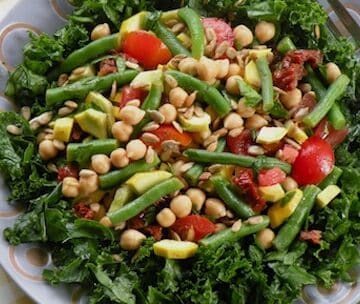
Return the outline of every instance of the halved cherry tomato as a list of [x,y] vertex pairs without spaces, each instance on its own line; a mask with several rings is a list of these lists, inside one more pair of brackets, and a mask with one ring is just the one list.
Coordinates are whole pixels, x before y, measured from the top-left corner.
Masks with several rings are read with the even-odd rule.
[[192,142],[192,138],[189,134],[185,132],[181,133],[177,130],[171,125],[161,125],[159,128],[150,132],[151,133],[155,134],[160,140],[160,142],[156,143],[152,143],[148,145],[150,145],[155,149],[160,149],[161,145],[162,142],[168,140],[173,140],[179,142],[180,144],[181,145],[185,147],[189,146]]
[[128,102],[135,99],[139,99],[141,102],[145,99],[147,95],[147,91],[145,91],[139,88],[132,88],[131,86],[127,85],[123,87],[121,91],[121,98],[119,102],[119,107],[121,108],[125,106]]
[[331,146],[328,142],[324,140],[320,137],[315,135],[307,139],[302,145],[298,156],[295,161],[293,165],[292,172],[292,177],[296,180],[299,185],[316,184],[320,183],[332,170],[335,162],[335,158],[333,150]]
[[258,176],[258,180],[259,186],[269,186],[277,184],[283,182],[286,178],[286,174],[279,168],[276,167],[268,170],[260,170]]
[[332,126],[326,118],[324,118],[318,125],[315,130],[315,135],[319,136],[324,139],[333,147],[337,146],[345,140],[349,132],[349,128],[340,129],[342,130],[337,130],[334,128]]
[[285,144],[283,150],[282,148],[282,152],[280,156],[280,159],[291,164],[293,164],[299,153],[299,151],[292,146],[288,144]]
[[233,180],[236,185],[241,189],[250,205],[254,211],[259,212],[263,210],[266,205],[266,201],[260,196],[257,185],[254,181],[254,175],[252,169],[244,168],[237,168],[235,173],[236,175]]
[[224,20],[216,18],[202,18],[202,23],[204,28],[212,28],[214,31],[216,35],[216,45],[218,45],[225,41],[227,41],[231,47],[234,43],[234,36],[233,31],[229,24],[224,21]]
[[248,153],[248,149],[252,143],[253,141],[251,136],[251,132],[249,130],[245,129],[244,131],[237,136],[233,137],[229,136],[227,136],[227,144],[231,152],[231,153],[238,154],[243,154],[247,155]]
[[206,218],[199,215],[190,215],[185,217],[177,219],[176,221],[170,228],[179,235],[182,239],[186,239],[188,232],[192,227],[194,230],[194,241],[198,241],[207,235],[215,232],[215,224]]
[[123,42],[123,52],[127,55],[135,59],[146,69],[152,69],[156,68],[158,64],[164,64],[168,62],[171,58],[171,54],[169,50],[166,46],[160,39],[146,31],[135,31],[127,34]]

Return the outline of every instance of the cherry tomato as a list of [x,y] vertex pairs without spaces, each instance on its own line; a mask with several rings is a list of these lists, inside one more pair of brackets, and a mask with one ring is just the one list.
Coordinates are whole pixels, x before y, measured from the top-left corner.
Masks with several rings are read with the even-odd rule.
[[236,185],[241,189],[251,206],[254,211],[259,212],[264,209],[266,205],[266,201],[260,196],[257,185],[254,181],[253,169],[243,168],[237,168],[235,173],[236,175],[233,180]]
[[146,98],[147,94],[147,92],[139,88],[132,88],[131,86],[127,85],[128,86],[124,86],[121,91],[121,98],[119,102],[119,104],[120,108],[124,107],[128,102],[135,99],[139,99],[141,102]]
[[168,62],[172,57],[170,52],[166,45],[162,43],[160,39],[146,31],[135,31],[127,34],[123,42],[123,52],[127,55],[135,59],[146,69],[152,69],[156,68],[158,64],[164,64]]
[[315,130],[315,135],[319,136],[324,139],[333,147],[337,146],[345,140],[349,132],[349,128],[340,129],[342,130],[337,130],[334,128],[332,126],[326,118],[324,118],[318,125]]
[[231,152],[235,154],[243,154],[247,155],[248,153],[248,149],[252,143],[253,142],[252,140],[251,133],[249,130],[245,129],[244,131],[237,136],[233,137],[229,136],[227,136],[227,144]]
[[289,144],[285,144],[284,147],[281,152],[280,159],[291,164],[293,164],[299,153],[297,149],[296,149],[290,145]]
[[283,182],[286,178],[286,174],[279,168],[276,167],[268,170],[260,170],[259,174],[258,175],[258,180],[259,186],[269,186],[277,184]]
[[296,180],[299,185],[316,184],[320,183],[331,171],[333,169],[335,158],[331,145],[320,137],[315,135],[307,139],[302,145],[298,156],[295,161],[293,165],[292,172],[292,177]]
[[234,42],[234,36],[233,31],[229,24],[224,21],[224,20],[216,18],[202,18],[202,23],[204,28],[212,28],[214,31],[216,35],[216,44],[218,45],[225,41],[226,41],[231,45],[229,46],[233,46]]
[[73,165],[66,165],[64,166],[59,168],[58,170],[57,181],[60,182],[66,177],[71,177],[78,178],[78,172],[79,172],[78,168]]
[[170,228],[179,235],[182,239],[186,239],[189,229],[193,228],[195,233],[194,238],[195,241],[198,241],[207,235],[215,232],[215,224],[206,218],[199,215],[190,215],[185,217],[177,219],[176,221]]
[[161,142],[168,140],[174,140],[178,142],[183,146],[186,147],[190,145],[192,141],[192,137],[187,133],[185,132],[181,133],[175,129],[172,125],[162,125],[157,129],[150,132],[154,134],[160,139],[160,143],[153,143],[149,144],[154,148],[159,150],[161,146]]

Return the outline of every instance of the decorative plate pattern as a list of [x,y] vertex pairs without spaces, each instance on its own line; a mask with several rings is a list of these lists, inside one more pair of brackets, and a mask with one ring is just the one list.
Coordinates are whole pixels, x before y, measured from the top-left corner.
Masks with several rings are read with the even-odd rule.
[[[49,303],[50,298],[52,304],[79,303],[86,303],[85,291],[78,287],[61,286],[56,288],[49,286],[41,277],[42,270],[51,265],[51,258],[46,249],[36,244],[23,244],[16,247],[10,246],[4,239],[2,233],[3,229],[13,224],[16,218],[22,211],[20,206],[7,204],[8,191],[1,176],[0,178],[0,263],[18,285],[35,301],[39,303]],[[4,96],[3,92],[8,74],[13,68],[22,61],[21,51],[24,44],[28,41],[27,32],[31,31],[36,33],[43,32],[52,33],[65,24],[67,14],[71,11],[71,7],[66,0],[35,0],[31,1],[19,0],[17,4],[5,18],[0,23],[0,110],[14,110],[16,106]],[[358,280],[358,284],[347,284],[339,283],[330,290],[326,290],[313,286],[308,286],[304,289],[302,299],[295,302],[299,304],[355,304],[360,302],[360,266],[352,273]],[[360,23],[360,4],[359,0],[343,1],[349,10]],[[326,7],[334,23],[339,25],[339,21],[329,7]],[[339,27],[340,32],[346,35],[346,29]]]

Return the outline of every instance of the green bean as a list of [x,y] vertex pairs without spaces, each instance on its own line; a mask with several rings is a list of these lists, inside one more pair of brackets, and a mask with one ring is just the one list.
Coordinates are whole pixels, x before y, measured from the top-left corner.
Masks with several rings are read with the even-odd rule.
[[273,88],[272,73],[271,73],[267,59],[264,57],[257,59],[256,62],[257,69],[259,73],[261,81],[261,90],[263,102],[263,107],[264,111],[269,112],[272,108],[274,105],[274,97]]
[[77,161],[81,166],[87,163],[90,159],[92,155],[99,154],[109,154],[119,146],[119,143],[114,139],[101,139],[97,140],[93,140],[89,142],[83,143],[71,143],[67,145],[66,156],[67,161],[70,162]]
[[[146,111],[149,110],[157,110],[161,104],[161,100],[163,89],[161,86],[156,85],[152,85],[150,90],[148,94],[141,107],[141,109]],[[147,113],[144,118],[136,125],[134,127],[132,135],[132,138],[136,138],[141,133],[142,129],[145,125],[151,121],[151,119]]]
[[246,202],[242,201],[238,195],[231,189],[231,183],[227,179],[220,175],[213,175],[210,180],[214,186],[215,190],[218,195],[229,208],[235,212],[239,216],[247,219],[248,218],[255,215],[255,213],[252,209]]
[[165,72],[165,75],[169,75],[176,79],[179,86],[186,90],[190,92],[197,91],[197,96],[211,106],[217,113],[221,118],[227,114],[231,111],[231,106],[222,95],[216,88],[196,78],[184,73],[177,71],[172,70]]
[[320,122],[322,118],[324,118],[334,104],[336,100],[342,96],[345,92],[350,81],[350,79],[344,74],[342,74],[331,84],[327,90],[325,95],[320,100],[312,111],[307,115],[305,117],[303,121],[306,125],[313,128]]
[[132,70],[128,70],[120,73],[115,73],[100,77],[95,76],[86,78],[71,84],[63,86],[64,87],[51,88],[46,91],[46,105],[52,107],[56,107],[61,105],[64,101],[74,99],[84,99],[90,91],[102,92],[110,88],[115,80],[119,86],[120,86],[129,82],[138,74],[138,71]]
[[120,184],[125,181],[136,173],[148,171],[156,167],[160,162],[159,158],[157,156],[152,163],[148,163],[144,160],[139,160],[131,163],[123,169],[117,170],[111,172],[100,176],[99,178],[100,188],[103,189],[108,189],[116,186]]
[[[194,164],[191,168],[184,173],[184,177],[187,182],[192,186],[197,186],[199,181],[199,179],[204,170],[204,165],[200,164]],[[216,146],[215,152],[221,152],[225,149],[226,143],[226,142],[225,138],[220,138],[218,141],[217,148]]]
[[205,35],[200,16],[192,9],[187,7],[179,9],[178,15],[186,24],[190,32],[191,37],[192,41],[192,55],[195,59],[199,59],[203,56],[205,47]]
[[181,189],[185,186],[179,179],[175,178],[171,178],[156,185],[134,200],[125,205],[121,208],[111,213],[108,213],[108,216],[113,224],[115,225],[125,221],[135,216],[154,203],[163,197],[176,191]]
[[277,50],[282,54],[285,54],[290,51],[296,49],[296,47],[290,37],[286,36],[279,42],[277,46]]
[[291,244],[294,240],[300,231],[305,221],[309,215],[311,210],[314,206],[317,195],[322,191],[317,187],[313,185],[309,185],[304,188],[303,193],[303,197],[299,204],[291,216],[286,223],[282,226],[274,240],[273,244],[277,250],[283,251],[287,249]]
[[112,49],[117,49],[119,46],[120,38],[118,33],[112,35],[104,37],[94,41],[83,47],[73,52],[63,61],[59,67],[49,74],[49,79],[55,79],[62,73],[66,73],[70,72],[77,67],[81,66],[98,57],[106,53]]
[[[204,238],[199,241],[200,244],[204,246],[211,247],[215,248],[220,246],[223,244],[227,243],[227,244],[235,242],[246,236],[253,234],[265,228],[269,225],[269,220],[268,216],[257,216],[253,218],[255,223],[248,223],[251,222],[251,218],[247,221],[243,222],[239,230],[234,232],[231,228],[224,229],[217,233],[210,236]],[[259,218],[259,222],[257,224],[255,218]]]
[[223,164],[230,164],[237,165],[243,167],[258,169],[268,169],[278,167],[286,173],[290,173],[291,167],[288,163],[281,161],[275,158],[262,156],[260,157],[255,157],[243,155],[237,155],[232,153],[224,152],[210,152],[205,150],[197,149],[186,149],[183,154],[191,160],[204,163]]
[[330,173],[318,186],[319,188],[324,189],[328,186],[331,185],[336,185],[339,179],[343,172],[344,171],[340,168],[336,166],[335,165],[333,169]]
[[[336,101],[328,112],[327,117],[332,126],[337,130],[342,129],[346,126],[346,119],[339,106]],[[313,70],[309,64],[306,65],[307,75],[306,80],[311,84],[312,90],[316,93],[318,101],[325,97],[326,93],[326,89],[323,85],[321,81],[318,79]]]
[[157,36],[157,37],[161,39],[164,44],[168,47],[170,51],[173,56],[180,54],[182,54],[190,57],[191,55],[187,48],[182,45],[181,43],[174,34],[174,33],[167,28],[159,21],[153,23],[151,29]]

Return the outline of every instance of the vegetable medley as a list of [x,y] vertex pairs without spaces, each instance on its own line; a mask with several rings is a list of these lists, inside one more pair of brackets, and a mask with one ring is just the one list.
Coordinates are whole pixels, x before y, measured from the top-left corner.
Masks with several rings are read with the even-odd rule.
[[[126,4],[129,14],[110,2],[102,7],[90,0],[80,1],[67,26],[52,38],[42,34],[25,47],[25,61],[10,76],[5,92],[21,106],[21,113],[0,113],[1,133],[0,167],[11,189],[11,199],[26,204],[26,211],[12,227],[3,231],[10,244],[38,241],[45,242],[53,254],[54,268],[43,273],[49,283],[80,283],[87,287],[90,303],[287,303],[298,297],[304,285],[317,283],[329,288],[339,278],[350,280],[347,271],[358,262],[359,220],[359,197],[358,118],[355,87],[359,68],[350,42],[335,39],[323,25],[326,19],[318,4],[308,0],[304,13],[317,14],[318,24],[308,24],[298,7],[290,1],[247,1],[243,4],[227,1],[220,7],[190,1],[189,5],[175,10],[154,11],[151,3],[140,6]],[[284,16],[289,16],[289,24],[280,26]]]

